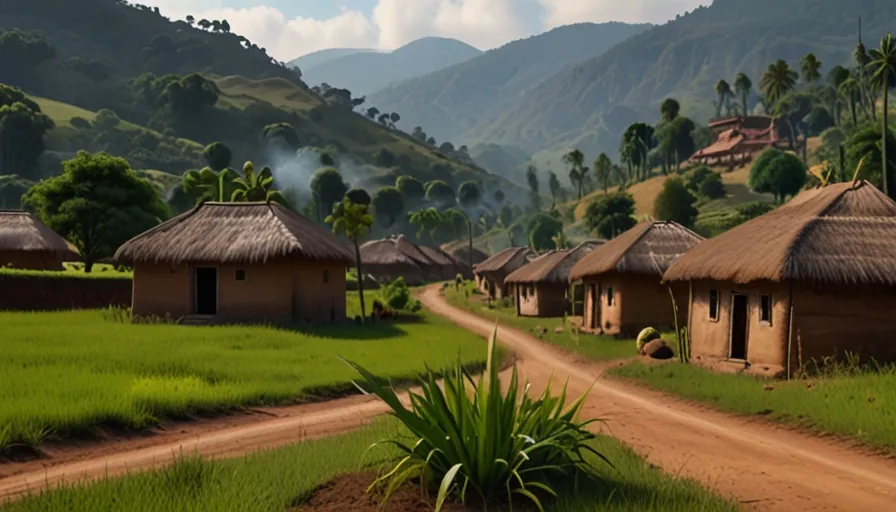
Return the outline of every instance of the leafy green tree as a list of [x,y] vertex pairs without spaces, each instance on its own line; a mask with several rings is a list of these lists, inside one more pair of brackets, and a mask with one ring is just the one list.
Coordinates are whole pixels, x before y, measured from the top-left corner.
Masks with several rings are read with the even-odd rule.
[[37,66],[55,56],[55,51],[49,40],[38,32],[26,33],[16,29],[12,29],[0,32],[0,76],[3,80],[13,82],[21,79],[21,75],[29,73]]
[[421,142],[425,143],[427,136],[423,130],[421,126],[415,126],[411,135],[415,139]]
[[26,179],[14,174],[10,175],[0,175],[0,209],[20,209],[22,196],[32,187],[36,184],[32,181]]
[[569,174],[570,181],[577,188],[578,196],[580,200],[583,196],[584,185],[589,168],[584,165],[584,155],[579,149],[573,149],[566,153],[563,157],[564,162],[571,167]]
[[723,107],[727,107],[727,112],[729,116],[731,112],[730,101],[733,96],[733,92],[729,83],[725,80],[721,80],[716,84],[715,91],[718,97],[717,104],[716,103],[717,110],[716,117],[721,117],[721,114]]
[[449,185],[443,181],[439,180],[435,180],[427,183],[425,189],[425,197],[428,202],[438,207],[443,208],[449,207],[454,205],[456,201],[454,189]]
[[341,174],[337,169],[330,167],[324,167],[315,172],[312,176],[309,186],[317,215],[319,220],[324,220],[328,211],[332,211],[333,205],[340,202],[343,198],[348,190]]
[[697,126],[690,118],[678,116],[674,120],[662,124],[657,133],[657,137],[660,142],[659,147],[667,163],[674,163],[677,171],[682,163],[693,155],[696,149],[692,134]]
[[9,174],[20,173],[25,177],[31,177],[30,173],[36,166],[38,159],[45,149],[44,136],[56,126],[51,119],[42,112],[38,104],[31,100],[20,89],[0,84],[0,174]]
[[800,61],[800,67],[803,80],[807,83],[811,84],[816,82],[821,79],[821,75],[820,71],[822,64],[813,53],[807,53]]
[[726,190],[720,173],[709,173],[700,184],[698,191],[699,195],[708,199],[719,199],[726,196]]
[[101,109],[96,114],[93,120],[92,125],[94,128],[100,131],[111,131],[115,129],[120,125],[121,121],[117,114],[113,111],[108,109]]
[[667,221],[672,221],[687,226],[692,226],[698,212],[694,205],[696,199],[687,189],[683,181],[677,177],[672,177],[664,182],[663,189],[654,202],[653,215],[656,219]]
[[611,179],[612,166],[612,162],[605,152],[600,154],[593,164],[595,175],[600,183],[604,194],[608,193],[609,184]]
[[346,191],[345,197],[349,198],[353,203],[357,204],[361,204],[365,205],[370,206],[372,202],[372,198],[366,190],[359,188],[354,188]]
[[331,225],[334,233],[340,233],[352,240],[355,249],[356,267],[358,278],[358,283],[362,322],[366,322],[366,313],[364,293],[364,274],[362,268],[362,259],[360,253],[360,242],[369,232],[374,222],[373,217],[369,214],[367,205],[353,203],[350,198],[346,197],[339,202],[333,204],[332,213],[325,218],[325,222]]
[[558,234],[562,232],[563,226],[562,221],[556,217],[552,215],[544,213],[539,213],[529,223],[527,232],[530,246],[533,250],[540,251],[553,249],[555,245],[554,239]]
[[605,239],[611,239],[634,226],[636,222],[634,218],[635,210],[634,198],[629,193],[619,192],[601,196],[588,204],[584,218],[585,224],[589,231]]
[[243,176],[235,178],[233,181],[237,189],[231,194],[230,200],[234,202],[275,202],[288,207],[290,206],[283,194],[274,188],[274,179],[271,170],[267,167],[263,167],[261,171],[256,172],[252,162],[246,161],[243,167]]
[[43,180],[25,194],[23,201],[45,224],[75,245],[85,260],[85,271],[90,272],[95,261],[101,258],[111,256],[120,245],[140,233],[156,225],[168,217],[168,210],[155,188],[148,181],[138,177],[125,160],[103,153],[91,154],[80,150],[74,158],[63,163],[63,174]]
[[301,142],[295,128],[290,123],[282,122],[268,125],[263,128],[263,136],[265,143],[272,147],[278,148],[285,151],[294,152],[298,150],[301,146]]
[[[622,137],[622,141],[620,151],[622,157],[629,167],[629,173],[631,176],[636,169],[638,171],[637,176],[639,180],[646,180],[649,176],[649,168],[648,155],[652,149],[656,146],[655,142],[657,133],[654,127],[642,122],[636,122],[628,126]],[[674,117],[678,117],[677,109]]]
[[785,60],[779,59],[773,64],[769,65],[767,69],[763,74],[760,81],[760,87],[768,108],[773,108],[781,98],[795,87],[798,77],[798,73],[791,69]]
[[802,120],[809,129],[809,133],[817,135],[821,133],[825,130],[834,126],[836,121],[826,106],[817,104],[812,107],[812,110]]
[[741,115],[745,116],[749,115],[748,102],[749,96],[752,91],[753,84],[750,78],[745,73],[738,73],[735,79],[734,86],[735,91],[740,95],[741,101]]
[[827,76],[827,82],[833,93],[831,107],[836,122],[839,126],[842,120],[842,106],[844,101],[848,101],[841,93],[842,84],[851,78],[850,72],[844,67],[840,65],[835,65],[829,72]]
[[366,113],[366,117],[372,120],[375,120],[380,114],[380,112],[378,108],[374,107],[371,107],[367,109]]
[[889,196],[889,183],[891,175],[890,169],[893,165],[888,156],[887,140],[891,134],[888,122],[888,112],[889,108],[888,95],[890,89],[896,87],[896,44],[890,32],[882,38],[879,49],[872,49],[869,53],[870,60],[868,64],[871,85],[882,92],[881,127],[881,144],[882,180],[883,192]]
[[554,172],[549,170],[548,175],[548,184],[552,199],[552,211],[556,203],[560,201],[563,193],[563,189],[561,184],[557,176]]
[[[425,234],[429,234],[433,242],[436,243],[436,234],[446,221],[442,214],[435,207],[430,207],[411,212],[408,217],[409,223],[418,227],[417,238],[422,239]],[[457,210],[451,209],[446,211],[446,215],[450,211],[459,213],[463,220],[465,226],[468,220]]]
[[541,207],[540,185],[536,167],[532,165],[528,165],[526,173],[527,182],[529,190],[530,203],[534,211],[540,211]]
[[760,193],[772,193],[779,204],[787,197],[797,194],[802,188],[807,178],[807,169],[803,162],[795,154],[774,148],[770,148],[763,152],[752,165],[748,180],[748,186],[754,191]]
[[703,182],[709,175],[713,174],[712,170],[707,165],[697,165],[686,174],[685,186],[693,193],[698,193],[699,189]]
[[853,127],[858,124],[857,113],[857,106],[859,100],[861,89],[858,82],[855,78],[850,77],[841,84],[838,90],[840,97],[850,105],[850,110]]
[[421,204],[425,198],[426,191],[424,185],[418,180],[412,176],[404,175],[397,178],[396,183],[396,188],[401,192],[404,204],[407,208],[411,209],[415,208]]
[[[882,131],[880,125],[867,125],[851,135],[844,144],[846,161],[846,169],[850,171],[847,179],[852,178],[852,174],[859,166],[861,161],[860,178],[866,179],[882,189],[882,157],[881,146]],[[887,155],[896,155],[896,136],[890,129],[887,135]]]
[[463,209],[463,212],[467,218],[468,224],[468,232],[469,266],[472,271],[473,265],[473,226],[474,210],[480,206],[483,199],[481,190],[478,184],[472,181],[466,181],[459,186],[458,191],[458,202]]
[[372,205],[375,217],[382,226],[388,228],[395,224],[395,223],[405,211],[405,207],[402,195],[398,188],[391,186],[382,187],[374,193],[372,200]]
[[214,82],[205,78],[200,74],[193,73],[183,77],[178,80],[169,82],[162,93],[162,99],[165,104],[169,105],[174,112],[183,116],[196,116],[205,108],[213,106],[217,103],[220,92]]
[[395,158],[394,154],[386,148],[381,148],[373,154],[374,160],[376,165],[382,167],[390,167],[394,164]]
[[669,123],[679,116],[681,108],[679,102],[672,98],[668,98],[663,101],[660,109],[662,122]]
[[203,156],[209,168],[215,171],[219,172],[225,168],[229,168],[232,162],[232,153],[229,147],[220,142],[214,142],[205,147],[203,152]]

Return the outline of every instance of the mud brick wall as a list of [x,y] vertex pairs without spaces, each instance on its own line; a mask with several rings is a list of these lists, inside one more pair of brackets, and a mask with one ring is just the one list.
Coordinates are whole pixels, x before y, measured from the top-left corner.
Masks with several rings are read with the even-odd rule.
[[79,278],[0,275],[0,310],[17,311],[44,311],[78,309],[90,309],[105,308],[111,305],[129,307],[131,303],[132,280],[128,278],[115,279],[99,278]]

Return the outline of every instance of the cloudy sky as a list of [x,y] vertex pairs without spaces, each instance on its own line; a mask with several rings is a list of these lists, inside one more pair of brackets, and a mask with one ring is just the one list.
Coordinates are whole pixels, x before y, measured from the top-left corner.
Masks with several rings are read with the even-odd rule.
[[288,60],[321,49],[339,47],[393,49],[420,37],[437,36],[457,38],[484,50],[499,46],[511,40],[570,23],[613,21],[662,23],[685,11],[711,0],[140,0],[141,3],[159,7],[163,14],[173,19],[182,19],[190,13],[198,19],[227,19],[234,31],[267,49],[269,54],[280,60]]

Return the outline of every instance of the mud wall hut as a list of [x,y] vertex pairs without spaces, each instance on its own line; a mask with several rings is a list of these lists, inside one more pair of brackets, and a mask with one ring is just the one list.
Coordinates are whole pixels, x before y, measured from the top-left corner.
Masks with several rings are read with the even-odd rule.
[[293,323],[326,323],[343,321],[346,316],[346,295],[345,270],[354,263],[353,250],[328,230],[277,204],[257,203],[205,203],[132,239],[121,246],[115,256],[116,260],[134,264],[132,308],[134,315],[184,317],[194,315],[230,321],[267,321]]
[[852,352],[867,360],[873,358],[880,362],[896,361],[896,324],[893,320],[896,298],[896,204],[868,182],[836,184],[804,192],[777,209],[698,245],[669,268],[664,279],[690,285],[689,335],[691,361],[720,369],[735,369],[773,375],[788,375],[806,361]]
[[63,261],[77,261],[80,257],[70,249],[66,241],[32,214],[17,210],[0,210],[0,267],[8,267],[33,270],[63,270]]
[[527,247],[512,247],[504,250],[487,259],[474,267],[473,272],[478,289],[490,297],[499,299],[513,296],[512,288],[504,282],[507,276],[527,263],[537,255]]
[[518,316],[545,317],[560,317],[570,310],[572,299],[569,275],[571,269],[578,261],[601,244],[598,242],[585,242],[572,249],[551,251],[532,260],[506,277],[505,282],[512,287],[515,295],[516,311]]
[[[702,240],[700,236],[677,223],[662,221],[658,222],[643,222],[592,251],[580,260],[570,271],[570,282],[580,282],[585,286],[584,328],[591,331],[632,337],[645,327],[660,328],[675,325],[672,302],[667,286],[662,283],[662,276],[672,263]],[[673,289],[681,320],[687,316],[687,286],[679,285]]]

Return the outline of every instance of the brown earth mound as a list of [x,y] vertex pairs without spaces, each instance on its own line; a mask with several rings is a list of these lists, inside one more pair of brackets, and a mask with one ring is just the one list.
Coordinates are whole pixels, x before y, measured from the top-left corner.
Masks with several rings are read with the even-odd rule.
[[656,339],[644,345],[642,350],[644,355],[653,359],[658,359],[663,360],[670,359],[675,356],[672,350],[663,339]]
[[[379,491],[365,492],[376,477],[375,473],[353,473],[340,476],[316,489],[306,501],[293,512],[421,512],[431,512],[434,508],[435,496],[427,497],[417,485],[405,485],[393,494],[383,508],[381,508],[383,493]],[[447,512],[465,512],[472,510],[458,504],[447,504],[442,508]]]

